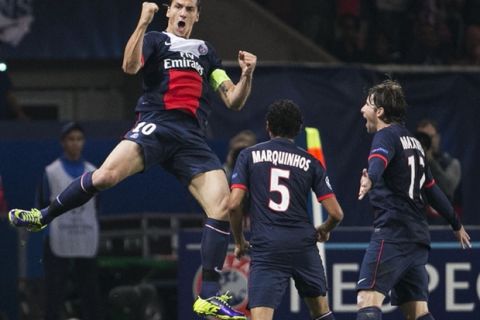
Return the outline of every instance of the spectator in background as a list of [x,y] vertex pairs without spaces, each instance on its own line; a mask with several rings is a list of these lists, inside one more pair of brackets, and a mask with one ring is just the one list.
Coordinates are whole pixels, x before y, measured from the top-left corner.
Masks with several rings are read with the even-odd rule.
[[465,47],[466,55],[465,59],[464,64],[473,65],[480,65],[480,25],[471,25],[466,29],[465,36]]
[[304,0],[301,5],[294,10],[299,12],[296,23],[297,28],[301,33],[314,41],[318,45],[328,50],[332,48],[334,42],[335,28],[335,23],[336,19],[335,15],[336,11],[336,0],[325,0],[321,1],[315,0]]
[[226,160],[223,166],[225,172],[229,183],[231,179],[231,174],[235,165],[237,158],[239,154],[243,149],[251,146],[256,144],[256,135],[250,130],[243,130],[230,139],[229,144],[229,149]]
[[[46,286],[46,320],[60,320],[67,292],[67,286],[68,280],[75,281],[81,301],[82,309],[82,320],[98,320],[102,319],[100,308],[100,294],[99,294],[96,257],[99,239],[99,230],[97,218],[97,204],[95,198],[83,205],[64,214],[50,223],[45,243],[43,256]],[[85,142],[84,129],[76,123],[72,122],[66,124],[61,130],[61,143],[64,154],[54,161],[45,168],[42,183],[37,191],[37,206],[45,207],[54,199],[57,194],[65,188],[76,178],[87,172],[95,170],[95,166],[83,159],[82,153]]]
[[360,22],[359,17],[352,15],[344,15],[339,17],[338,22],[337,38],[334,46],[333,51],[334,55],[344,62],[350,63],[354,63],[363,62],[365,58],[362,46],[361,48],[360,26]]
[[[11,80],[7,71],[5,63],[0,62],[0,120],[10,120],[14,119],[23,120],[28,120],[28,116],[25,114],[23,109],[12,92],[13,86]],[[6,70],[1,71],[2,68]]]
[[441,190],[444,192],[450,201],[454,200],[455,192],[460,183],[461,177],[461,165],[458,159],[454,158],[446,152],[443,152],[440,147],[441,137],[439,132],[437,123],[435,121],[428,119],[424,119],[417,124],[417,131],[427,134],[431,140],[431,147],[426,150],[426,159],[427,161],[433,176]]

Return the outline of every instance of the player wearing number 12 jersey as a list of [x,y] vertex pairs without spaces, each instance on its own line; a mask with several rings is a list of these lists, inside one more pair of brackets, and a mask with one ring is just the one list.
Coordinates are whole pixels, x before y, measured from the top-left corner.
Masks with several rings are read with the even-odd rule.
[[[268,320],[273,318],[274,310],[278,305],[292,277],[300,294],[305,300],[310,310],[312,319],[333,320],[334,316],[329,309],[326,294],[325,275],[316,242],[328,240],[330,231],[343,219],[343,213],[334,195],[325,170],[318,160],[304,150],[296,146],[293,140],[301,128],[302,118],[299,108],[290,100],[281,100],[272,104],[266,116],[267,128],[271,140],[245,149],[240,153],[231,178],[232,191],[229,203],[232,231],[236,244],[235,253],[238,258],[249,249],[252,261],[250,271],[248,296],[253,320]],[[307,214],[307,201],[312,189],[330,216],[325,223],[315,229]],[[250,242],[245,241],[242,230],[242,202],[248,191],[250,195],[250,212],[252,231]]]
[[382,316],[380,308],[386,295],[392,290],[391,300],[393,305],[399,305],[406,319],[433,320],[433,316],[429,312],[427,304],[428,296],[428,276],[425,268],[428,258],[430,238],[426,216],[426,200],[447,219],[463,249],[470,246],[470,239],[454,212],[446,197],[436,185],[425,160],[425,153],[419,141],[413,137],[403,124],[406,112],[406,104],[401,86],[395,81],[388,80],[371,88],[361,112],[366,120],[366,128],[369,133],[375,133],[368,161],[368,169],[363,170],[360,184],[359,199],[363,198],[368,192],[371,204],[374,210],[374,231],[362,263],[357,284],[357,301],[358,309],[357,320],[379,320]]

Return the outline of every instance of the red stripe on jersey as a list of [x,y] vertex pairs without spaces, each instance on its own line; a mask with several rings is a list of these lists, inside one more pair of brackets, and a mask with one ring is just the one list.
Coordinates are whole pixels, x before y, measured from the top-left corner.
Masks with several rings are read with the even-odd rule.
[[164,96],[165,110],[180,109],[192,114],[195,115],[200,104],[199,100],[202,94],[202,78],[196,71],[190,70],[179,70],[171,69],[169,72],[169,84],[168,89]]
[[384,161],[385,167],[387,167],[388,163],[388,159],[382,155],[378,154],[373,154],[369,156],[368,159],[369,160],[373,158],[378,158]]
[[334,193],[330,193],[319,197],[317,197],[317,200],[320,202],[328,198],[335,197]]
[[384,239],[383,241],[382,239],[381,244],[377,257],[375,269],[373,279],[370,288],[374,288],[376,281],[378,270],[381,262],[381,258],[383,253],[384,245]]
[[231,187],[231,189],[238,188],[238,189],[242,189],[246,191],[248,191],[248,189],[245,185],[241,184],[232,184]]
[[436,183],[437,182],[433,179],[427,183],[424,184],[424,188],[429,188],[433,187]]

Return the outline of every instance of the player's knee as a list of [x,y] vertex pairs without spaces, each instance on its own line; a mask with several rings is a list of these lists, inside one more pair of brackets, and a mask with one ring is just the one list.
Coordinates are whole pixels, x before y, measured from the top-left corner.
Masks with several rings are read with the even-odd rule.
[[229,193],[221,192],[223,193],[219,194],[216,203],[216,205],[212,206],[212,208],[211,212],[207,212],[208,217],[220,220],[228,220],[229,218]]
[[361,310],[360,309],[368,307],[375,307],[380,308],[382,303],[382,301],[376,301],[379,299],[376,299],[374,291],[359,291],[357,295],[357,309]]
[[114,171],[112,170],[99,169],[94,172],[93,181],[94,186],[99,190],[102,190],[107,189],[114,186],[115,185],[121,180],[119,175]]

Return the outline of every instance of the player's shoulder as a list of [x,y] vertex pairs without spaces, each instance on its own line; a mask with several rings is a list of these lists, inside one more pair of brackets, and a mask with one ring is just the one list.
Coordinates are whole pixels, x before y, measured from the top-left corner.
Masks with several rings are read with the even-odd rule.
[[402,125],[398,124],[393,124],[391,125],[386,127],[376,132],[373,140],[378,142],[380,141],[388,143],[395,143],[395,141],[398,141],[401,136],[406,135],[410,135],[410,134],[406,128]]
[[145,37],[152,40],[159,40],[157,41],[167,40],[170,38],[168,34],[165,32],[154,31],[150,31],[146,33],[145,32]]

